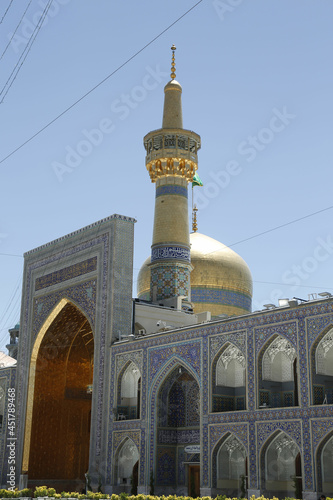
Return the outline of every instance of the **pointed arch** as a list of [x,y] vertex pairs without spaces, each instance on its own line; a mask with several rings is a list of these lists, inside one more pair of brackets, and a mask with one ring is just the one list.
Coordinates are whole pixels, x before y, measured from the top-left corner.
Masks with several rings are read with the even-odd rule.
[[214,358],[212,368],[212,412],[218,412],[244,410],[246,407],[246,359],[245,355],[236,345],[231,342],[226,342]]
[[293,437],[285,431],[277,430],[267,440],[262,448],[260,458],[260,477],[263,494],[273,494],[278,497],[295,495],[295,480],[298,491],[302,491],[302,478],[300,449]]
[[[50,475],[50,479],[56,479],[61,475],[69,479],[79,477],[84,478],[85,469],[88,465],[92,382],[93,376],[94,337],[90,321],[78,305],[66,298],[62,298],[53,309],[42,325],[36,337],[32,348],[29,371],[27,409],[25,425],[25,435],[23,457],[23,470],[28,471],[32,478],[41,476]],[[49,442],[52,435],[55,440],[67,437],[68,449],[72,448],[71,457],[68,461],[66,472],[63,471],[64,453],[60,459],[59,447],[52,446],[48,461],[41,460],[39,450]],[[74,464],[74,454],[80,455],[79,465]],[[76,425],[79,418],[80,426]],[[38,433],[37,428],[43,428]],[[78,431],[81,437],[77,436]]]
[[316,471],[317,483],[316,487],[318,492],[332,491],[333,485],[333,473],[332,475],[333,467],[333,431],[329,431],[323,438],[319,444],[316,451]]
[[238,437],[231,432],[226,432],[215,445],[212,456],[212,483],[214,488],[230,496],[239,496],[242,478],[246,479],[247,475],[247,451],[244,445],[239,439]]
[[142,376],[139,368],[135,362],[130,359],[124,366],[121,371],[118,378],[117,387],[117,420],[130,419],[132,420],[140,418],[141,396],[141,378]]
[[260,352],[258,358],[258,408],[273,407],[283,407],[298,406],[298,385],[297,362],[297,354],[296,349],[292,342],[282,334],[276,333],[265,343]]
[[133,474],[133,470],[135,466],[139,461],[139,451],[136,445],[132,439],[126,436],[119,445],[116,451],[115,455],[114,478],[113,484],[118,485],[130,485],[130,481]]
[[169,361],[157,375],[151,390],[150,419],[155,422],[156,450],[155,460],[156,470],[153,465],[154,457],[151,457],[150,468],[155,471],[155,491],[162,493],[171,490],[176,485],[186,487],[186,481],[183,462],[191,462],[191,456],[184,452],[184,445],[200,445],[200,391],[196,373],[183,359],[175,355]]
[[314,343],[311,350],[312,376],[312,400],[314,405],[329,404],[333,404],[333,325],[331,324],[323,330]]

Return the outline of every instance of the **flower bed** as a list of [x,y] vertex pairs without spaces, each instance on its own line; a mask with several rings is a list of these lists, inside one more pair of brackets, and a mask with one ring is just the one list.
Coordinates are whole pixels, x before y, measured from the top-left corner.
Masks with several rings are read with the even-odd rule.
[[[31,489],[13,490],[0,489],[0,499],[9,498],[21,498],[24,500],[31,498],[58,499],[63,498],[85,500],[100,500],[104,499],[113,500],[193,500],[191,497],[185,496],[178,496],[174,495],[164,496],[142,495],[144,494],[134,495],[129,495],[125,493],[108,495],[100,492],[94,492],[90,491],[86,494],[80,494],[77,492],[68,492],[56,493],[55,488],[49,488],[45,486],[41,486],[32,491]],[[246,499],[230,498],[223,495],[219,495],[213,498],[205,496],[206,497],[199,497],[195,500],[244,500]],[[257,498],[253,495],[250,500],[270,500],[262,496]],[[297,500],[287,496],[284,500]],[[271,500],[279,500],[278,498],[273,496]],[[326,500],[333,500],[333,498],[326,497]]]

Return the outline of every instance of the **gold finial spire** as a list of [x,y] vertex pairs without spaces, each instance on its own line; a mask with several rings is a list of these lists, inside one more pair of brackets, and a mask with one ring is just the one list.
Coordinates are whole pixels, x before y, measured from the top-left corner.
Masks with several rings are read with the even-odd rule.
[[170,75],[172,80],[174,80],[176,76],[175,70],[176,72],[175,63],[175,54],[176,46],[173,44],[171,48],[172,52],[172,58],[171,71],[171,75]]
[[194,233],[197,232],[198,228],[197,223],[197,213],[198,209],[196,205],[195,204],[193,209],[192,216],[192,230]]

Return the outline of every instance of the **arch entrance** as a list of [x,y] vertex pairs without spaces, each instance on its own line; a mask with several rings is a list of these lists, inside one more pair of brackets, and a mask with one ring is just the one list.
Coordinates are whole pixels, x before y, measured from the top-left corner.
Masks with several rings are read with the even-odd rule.
[[72,303],[63,300],[58,312],[52,320],[48,320],[36,339],[31,360],[28,393],[28,406],[26,422],[26,438],[24,450],[24,464],[28,475],[29,485],[33,486],[51,480],[53,485],[59,490],[67,488],[73,490],[84,488],[85,474],[88,470],[89,458],[91,403],[92,394],[94,341],[92,329],[85,315]]
[[155,493],[187,492],[186,490],[195,496],[199,496],[200,482],[200,434],[199,430],[200,420],[200,394],[198,384],[191,372],[179,364],[170,373],[162,384],[158,393],[157,402],[157,441],[155,481],[156,486]]
[[293,496],[300,499],[302,492],[302,469],[300,451],[294,440],[283,431],[279,431],[275,435],[266,445],[263,450],[261,459],[262,461],[262,473],[261,484],[265,495],[269,493],[280,498]]

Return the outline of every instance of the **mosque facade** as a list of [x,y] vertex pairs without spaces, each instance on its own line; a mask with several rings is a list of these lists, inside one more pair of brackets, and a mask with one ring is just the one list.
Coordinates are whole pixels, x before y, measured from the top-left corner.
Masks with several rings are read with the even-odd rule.
[[263,311],[251,312],[252,280],[250,270],[242,258],[223,244],[198,232],[195,219],[192,234],[189,227],[188,186],[197,179],[198,154],[202,141],[197,133],[183,128],[181,99],[182,87],[176,80],[173,46],[171,80],[166,84],[162,128],[149,132],[144,139],[147,172],[155,187],[155,213],[151,254],[142,266],[138,278],[137,298],[132,300],[134,218],[116,214],[26,253],[20,325],[11,331],[12,343],[18,344],[17,363],[0,367],[0,480],[3,488],[10,486],[11,479],[19,487],[42,485],[54,486],[58,491],[100,487],[107,493],[127,492],[213,496],[220,494],[239,496],[261,495],[315,500],[321,493],[331,494],[333,487],[333,298],[327,292],[308,301],[286,300]]

